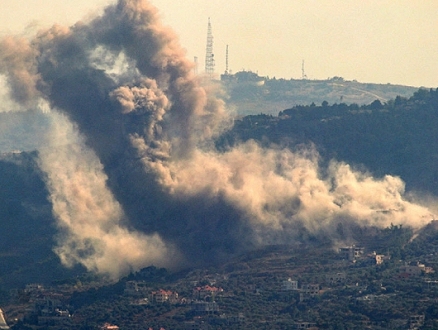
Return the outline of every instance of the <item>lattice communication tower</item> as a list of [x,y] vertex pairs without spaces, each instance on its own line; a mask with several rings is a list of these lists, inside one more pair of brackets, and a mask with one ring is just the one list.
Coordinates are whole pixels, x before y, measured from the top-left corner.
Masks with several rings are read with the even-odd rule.
[[214,72],[215,62],[213,51],[213,38],[211,25],[210,18],[208,20],[207,42],[206,50],[205,67],[205,71],[211,78]]

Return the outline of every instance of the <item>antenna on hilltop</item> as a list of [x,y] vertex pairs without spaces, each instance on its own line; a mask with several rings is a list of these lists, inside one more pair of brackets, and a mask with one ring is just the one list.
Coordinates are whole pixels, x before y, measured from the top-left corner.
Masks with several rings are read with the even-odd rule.
[[228,71],[229,66],[228,65],[229,61],[228,63],[228,45],[226,45],[226,65],[225,74],[226,74],[230,73]]
[[194,56],[194,74],[197,75],[198,73],[198,57],[196,56]]
[[305,74],[304,65],[304,59],[302,62],[302,80],[306,80],[307,79],[307,75]]
[[213,38],[211,25],[210,21],[210,17],[208,20],[207,42],[206,48],[205,69],[206,74],[210,76],[210,78],[212,78],[214,71],[215,63],[213,51]]

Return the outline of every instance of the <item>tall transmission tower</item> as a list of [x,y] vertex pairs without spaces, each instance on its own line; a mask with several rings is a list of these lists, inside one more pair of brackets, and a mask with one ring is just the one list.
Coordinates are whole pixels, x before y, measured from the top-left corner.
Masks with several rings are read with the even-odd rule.
[[207,42],[206,48],[205,69],[206,74],[210,76],[211,79],[212,77],[214,72],[215,62],[213,51],[213,38],[211,25],[210,18],[208,20]]

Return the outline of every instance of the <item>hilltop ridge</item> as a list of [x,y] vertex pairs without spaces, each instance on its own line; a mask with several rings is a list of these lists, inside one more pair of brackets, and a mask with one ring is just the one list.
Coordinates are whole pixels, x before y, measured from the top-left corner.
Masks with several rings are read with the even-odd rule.
[[283,110],[298,105],[320,104],[325,101],[331,104],[340,103],[364,105],[372,102],[377,99],[383,103],[398,97],[410,97],[419,87],[388,84],[364,83],[346,80],[341,77],[335,77],[324,80],[294,79],[281,79],[262,77],[252,71],[241,71],[234,74],[227,74],[221,75],[221,83],[228,95],[227,105],[239,115],[252,115],[262,113],[276,115]]

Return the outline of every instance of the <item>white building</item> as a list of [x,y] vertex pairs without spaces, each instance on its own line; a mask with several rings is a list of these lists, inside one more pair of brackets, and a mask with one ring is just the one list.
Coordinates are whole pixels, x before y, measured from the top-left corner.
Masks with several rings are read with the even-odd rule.
[[150,301],[158,303],[163,303],[168,301],[169,303],[173,304],[178,302],[178,293],[176,292],[160,289],[161,290],[151,292],[150,297]]

